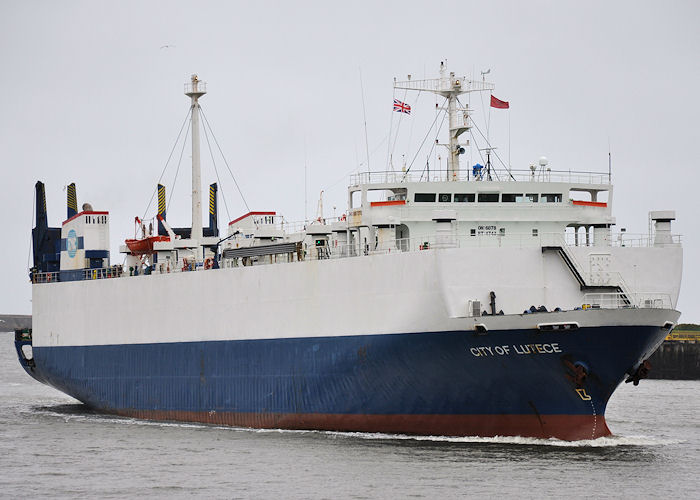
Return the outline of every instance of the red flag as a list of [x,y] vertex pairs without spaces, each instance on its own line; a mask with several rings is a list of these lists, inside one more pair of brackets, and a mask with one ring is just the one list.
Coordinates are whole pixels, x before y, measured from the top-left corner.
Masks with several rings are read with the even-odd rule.
[[509,109],[509,102],[501,100],[492,95],[491,96],[491,101],[490,105],[495,108],[502,109]]

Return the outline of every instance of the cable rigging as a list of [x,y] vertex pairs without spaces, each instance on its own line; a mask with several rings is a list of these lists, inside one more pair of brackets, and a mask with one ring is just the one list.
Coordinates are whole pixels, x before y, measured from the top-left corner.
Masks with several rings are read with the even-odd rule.
[[207,127],[204,127],[203,130],[212,161],[212,162],[219,187],[221,189],[222,197],[227,214],[228,220],[232,220],[230,214],[222,184],[220,180],[218,170],[216,166],[216,162],[214,157],[209,138],[207,131]]
[[201,108],[200,109],[205,122],[211,133],[215,143],[233,180],[235,185],[248,212],[250,212],[250,209],[236,180],[229,165],[217,140],[210,125],[206,116]]
[[[410,170],[417,157],[421,150],[426,140],[430,134],[432,129],[434,126],[440,114],[438,113],[433,121],[421,143],[409,166],[404,174],[404,179]],[[440,125],[439,131],[446,115],[446,113],[443,113],[443,118]],[[442,103],[446,102],[447,98]]]
[[[474,126],[481,136],[486,142],[487,146],[494,154],[499,161],[503,166],[506,171],[511,178],[511,179],[516,180],[513,176],[509,167],[500,157],[496,152],[494,147],[493,149],[487,136],[486,137],[473,119],[472,121]],[[470,130],[470,134],[476,145],[476,140],[473,133]],[[483,163],[484,160],[479,149],[480,157]],[[498,174],[494,168],[494,173],[498,179]],[[462,106],[463,106],[458,97],[457,101]]]
[[171,201],[175,190],[175,186],[182,160],[182,159],[189,134],[190,128],[189,122],[188,125],[179,157],[177,166],[172,186],[173,186],[170,193],[166,207],[166,211],[168,211],[170,207]]
[[[178,143],[183,130],[188,122],[192,109],[192,107],[190,107],[183,122],[175,142],[159,178],[158,183],[160,184],[170,161],[172,157],[174,151]],[[150,207],[157,192],[157,187],[153,192],[151,199],[150,199],[146,209],[144,211],[143,218],[145,219],[146,214],[150,208]],[[188,132],[189,130],[189,124],[188,126]]]

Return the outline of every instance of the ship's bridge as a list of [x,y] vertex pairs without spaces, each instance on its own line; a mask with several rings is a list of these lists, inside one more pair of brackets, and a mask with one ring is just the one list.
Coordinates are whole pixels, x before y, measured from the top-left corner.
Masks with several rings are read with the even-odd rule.
[[600,239],[616,223],[611,210],[613,190],[606,174],[582,172],[548,172],[540,174],[534,171],[525,176],[513,174],[506,180],[463,179],[459,181],[445,181],[445,172],[414,174],[391,172],[369,172],[356,175],[348,191],[349,228],[403,226],[402,233],[410,232],[414,234],[429,233],[438,213],[451,212],[455,215],[451,220],[460,227],[460,231],[472,236],[492,234],[501,236],[519,234],[563,233],[569,226],[576,235],[582,227],[586,233],[597,231]]
[[436,224],[448,226],[460,244],[468,244],[473,236],[517,237],[518,245],[540,245],[540,235],[572,233],[573,238],[588,243],[593,240],[606,246],[610,239],[610,227],[616,223],[612,213],[613,188],[607,174],[588,172],[554,172],[550,170],[539,172],[533,169],[527,172],[510,172],[498,179],[495,172],[474,177],[467,174],[457,180],[448,180],[450,172],[424,172],[420,174],[401,172],[366,172],[353,176],[348,192],[348,229],[357,233],[355,239],[374,241],[384,238],[401,240],[436,233]]

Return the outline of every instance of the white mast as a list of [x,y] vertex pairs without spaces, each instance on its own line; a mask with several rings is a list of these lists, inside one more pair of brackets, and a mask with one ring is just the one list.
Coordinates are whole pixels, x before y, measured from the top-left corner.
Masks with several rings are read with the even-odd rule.
[[468,109],[459,110],[457,104],[457,97],[462,94],[474,91],[493,90],[495,85],[484,81],[477,81],[469,80],[465,77],[456,77],[453,71],[447,75],[445,63],[441,61],[440,72],[440,78],[436,79],[416,80],[410,80],[394,83],[394,89],[400,89],[424,91],[434,93],[447,98],[447,109],[449,121],[449,153],[448,160],[449,180],[458,180],[459,170],[459,155],[465,151],[458,141],[458,137],[470,129]]
[[192,221],[191,234],[190,238],[197,243],[196,256],[197,261],[201,261],[203,257],[202,248],[200,244],[203,236],[202,228],[201,183],[200,148],[199,127],[199,106],[198,99],[206,93],[206,83],[199,80],[197,74],[191,75],[191,82],[185,84],[185,95],[191,98],[192,128]]

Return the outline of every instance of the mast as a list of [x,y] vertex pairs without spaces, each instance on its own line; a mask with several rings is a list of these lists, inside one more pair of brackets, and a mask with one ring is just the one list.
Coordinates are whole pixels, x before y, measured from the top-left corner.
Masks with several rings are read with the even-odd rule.
[[449,121],[449,131],[448,180],[455,181],[459,179],[459,156],[464,153],[464,148],[459,142],[458,137],[471,128],[469,121],[469,108],[459,109],[457,99],[459,95],[475,91],[494,90],[494,85],[487,82],[470,80],[463,76],[458,78],[454,72],[447,73],[447,69],[443,61],[440,67],[440,78],[436,79],[416,80],[410,80],[394,83],[394,88],[398,89],[424,91],[440,95],[447,99],[447,109]]
[[206,83],[199,80],[197,74],[191,75],[191,82],[185,84],[185,95],[191,98],[192,142],[192,225],[190,238],[198,243],[196,253],[198,261],[202,260],[203,256],[200,242],[203,236],[202,225],[201,178],[200,151],[199,122],[199,106],[198,99],[206,93]]

